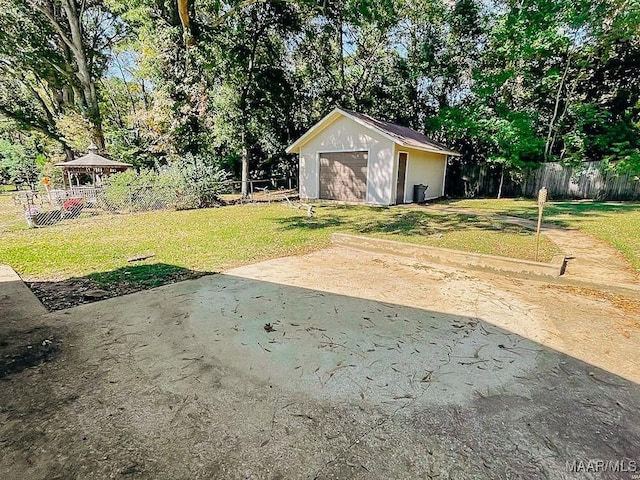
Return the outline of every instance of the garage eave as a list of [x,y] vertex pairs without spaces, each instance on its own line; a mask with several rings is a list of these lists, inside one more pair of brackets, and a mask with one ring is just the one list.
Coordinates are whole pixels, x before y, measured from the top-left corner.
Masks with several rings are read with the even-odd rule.
[[459,153],[454,151],[441,149],[431,149],[419,146],[404,143],[396,140],[395,143],[398,147],[416,150],[433,153],[441,154],[451,156],[459,157],[462,155]]

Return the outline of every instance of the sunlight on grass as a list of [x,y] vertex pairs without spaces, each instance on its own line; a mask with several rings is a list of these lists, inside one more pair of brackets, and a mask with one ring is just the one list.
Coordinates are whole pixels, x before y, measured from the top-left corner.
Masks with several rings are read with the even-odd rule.
[[28,228],[24,217],[22,213],[22,208],[20,205],[16,205],[13,199],[13,194],[8,194],[0,194],[0,236],[2,231],[18,230],[22,229],[23,230]]
[[[563,202],[549,202],[545,207],[545,221],[580,230],[596,237],[608,243],[623,253],[630,262],[636,269],[640,270],[640,203],[617,202],[565,201]],[[536,219],[538,210],[537,203],[533,200],[510,199],[492,200],[457,200],[445,203],[452,208],[467,208],[471,210]]]
[[[211,209],[171,212],[153,212],[119,215],[107,215],[65,222],[44,228],[4,231],[0,245],[0,263],[10,264],[23,276],[30,279],[51,280],[112,271],[130,266],[126,259],[144,253],[155,253],[154,257],[135,265],[160,263],[197,271],[213,272],[239,265],[282,256],[305,253],[328,246],[332,232],[343,232],[463,250],[529,259],[533,259],[534,239],[532,233],[517,227],[470,215],[444,214],[428,212],[423,209],[331,206],[317,206],[315,217],[308,219],[302,211],[292,209],[280,204],[235,206]],[[541,258],[548,261],[558,249],[544,238],[541,244]],[[108,283],[109,276],[97,276]]]
[[[317,218],[304,221],[310,229],[315,224],[332,224],[341,223],[341,227],[335,230],[349,233],[432,246],[532,260],[535,255],[535,237],[530,230],[517,226],[491,220],[484,217],[427,211],[419,207],[384,208],[374,207],[338,207],[331,206],[319,208]],[[540,250],[540,261],[548,261],[559,251],[552,242],[542,236]]]

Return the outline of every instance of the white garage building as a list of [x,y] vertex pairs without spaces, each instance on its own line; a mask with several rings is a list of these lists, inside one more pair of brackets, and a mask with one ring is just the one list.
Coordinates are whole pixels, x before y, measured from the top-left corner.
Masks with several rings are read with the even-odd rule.
[[409,128],[375,119],[366,115],[340,108],[336,108],[327,115],[287,149],[288,153],[299,154],[300,173],[299,186],[301,199],[322,199],[365,203],[379,205],[387,205],[413,202],[415,184],[427,185],[426,199],[441,197],[444,193],[447,157],[460,154]]

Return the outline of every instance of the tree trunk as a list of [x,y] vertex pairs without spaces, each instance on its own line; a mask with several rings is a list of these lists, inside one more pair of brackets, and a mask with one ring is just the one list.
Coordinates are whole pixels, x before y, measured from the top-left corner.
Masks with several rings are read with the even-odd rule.
[[82,111],[83,115],[90,122],[93,140],[100,150],[104,150],[105,144],[102,126],[102,120],[98,103],[95,83],[92,77],[91,70],[88,62],[86,48],[82,32],[82,27],[80,13],[74,0],[63,0],[63,7],[71,35],[71,39],[66,39],[71,42],[70,47],[72,51],[77,69],[75,73],[79,81],[82,88],[80,98],[75,99]]
[[340,12],[338,22],[337,41],[338,45],[339,77],[340,84],[339,86],[340,90],[339,97],[341,104],[344,102],[346,81],[345,80],[344,48],[343,18],[343,14],[341,10]]
[[74,0],[63,0],[59,3],[53,0],[29,2],[31,6],[43,14],[55,32],[58,38],[51,41],[58,41],[62,46],[63,55],[65,60],[64,71],[61,67],[56,69],[65,75],[68,85],[64,86],[61,100],[66,103],[70,101],[72,96],[73,103],[80,109],[83,117],[89,121],[93,140],[99,148],[104,149],[105,142],[102,127],[102,120],[98,102],[95,81],[92,75],[91,56],[87,53],[92,47],[88,44],[83,31],[82,16],[85,6],[85,2],[78,3]]
[[63,145],[64,154],[65,152],[66,161],[70,161],[74,159],[74,154],[71,148],[65,142]]
[[247,198],[249,193],[249,165],[250,147],[247,132],[247,126],[249,123],[250,113],[250,109],[248,101],[251,88],[253,83],[253,79],[256,53],[259,41],[266,28],[265,23],[261,24],[253,37],[251,52],[248,61],[246,72],[246,80],[241,92],[240,103],[240,109],[242,113],[242,132],[241,136],[242,152],[242,171],[241,175],[242,187],[241,193],[243,198]]
[[497,198],[498,199],[500,199],[501,198],[503,185],[504,179],[504,165],[502,165],[501,169],[501,173],[498,191]]
[[552,137],[556,120],[558,115],[559,107],[561,99],[561,94],[564,87],[570,65],[571,61],[571,56],[569,55],[567,59],[567,62],[556,93],[554,108],[553,114],[549,124],[547,136],[545,144],[545,149],[544,154],[546,159],[551,155]]

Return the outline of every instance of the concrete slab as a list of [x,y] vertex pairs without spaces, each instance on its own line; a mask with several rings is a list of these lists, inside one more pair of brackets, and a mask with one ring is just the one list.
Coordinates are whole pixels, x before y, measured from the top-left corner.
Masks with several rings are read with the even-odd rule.
[[233,269],[226,274],[271,283],[316,290],[352,298],[358,298],[445,314],[479,318],[506,331],[595,365],[640,384],[640,372],[636,367],[640,354],[636,349],[640,344],[640,298],[611,295],[597,291],[554,284],[535,279],[525,280],[489,272],[473,271],[436,264],[428,264],[403,257],[356,250],[340,247],[334,247],[300,257],[289,257]]
[[47,313],[46,309],[13,269],[9,266],[0,264],[0,321],[17,321],[38,316]]
[[9,478],[216,478],[403,479],[444,478],[618,478],[614,472],[568,472],[567,462],[601,459],[623,462],[637,461],[640,436],[640,377],[636,368],[640,355],[640,322],[633,315],[640,307],[633,299],[597,296],[554,285],[420,263],[400,257],[332,248],[312,254],[269,261],[194,280],[45,315],[37,333],[0,331],[0,338],[20,338],[33,346],[47,340],[58,347],[51,361],[4,377],[8,388],[0,389],[0,468]]

